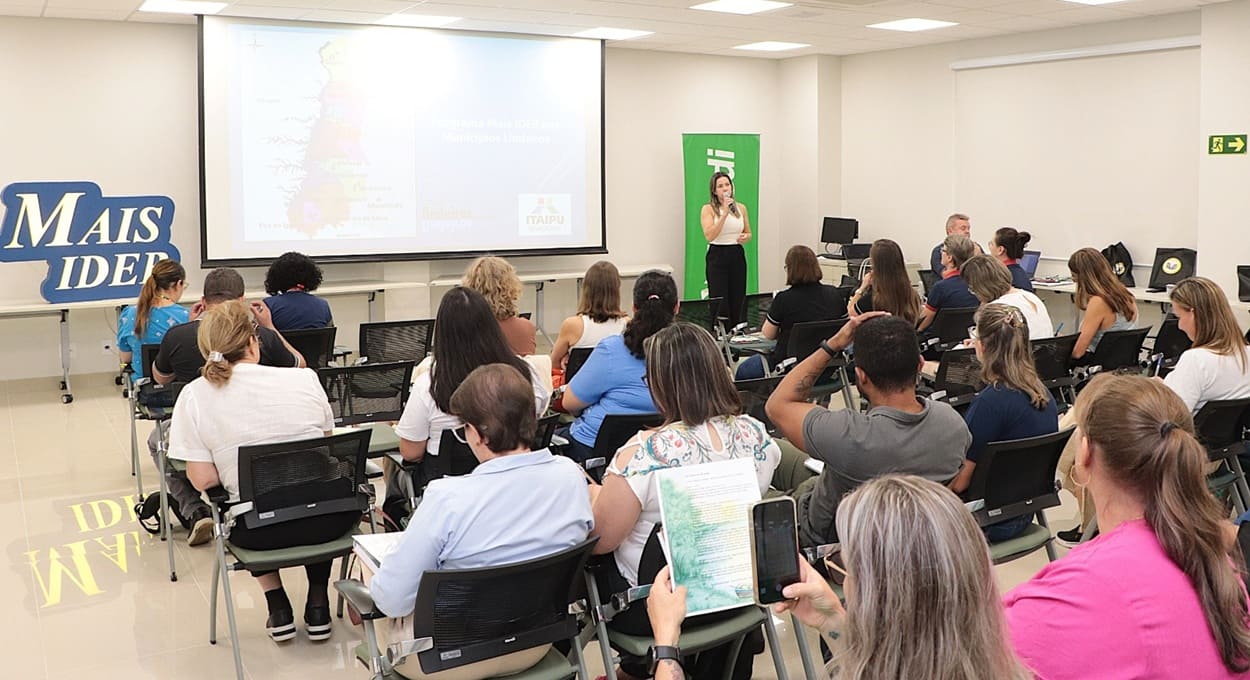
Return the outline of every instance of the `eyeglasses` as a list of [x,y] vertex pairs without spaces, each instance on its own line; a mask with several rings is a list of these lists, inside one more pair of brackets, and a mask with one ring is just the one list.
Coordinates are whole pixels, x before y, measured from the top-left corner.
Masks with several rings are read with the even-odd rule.
[[970,326],[967,330],[968,334],[968,338],[974,342],[978,341],[979,337],[978,336],[977,328],[974,324],[974,326]]
[[648,375],[644,373],[642,377],[642,381],[645,385],[649,387],[649,379]]
[[804,553],[809,562],[821,561],[825,567],[830,580],[835,584],[841,586],[847,577],[847,573],[844,566],[844,559],[842,553],[842,547],[840,543],[832,543],[804,549]]
[[458,427],[451,430],[454,438],[462,444],[468,444],[465,433],[465,427]]

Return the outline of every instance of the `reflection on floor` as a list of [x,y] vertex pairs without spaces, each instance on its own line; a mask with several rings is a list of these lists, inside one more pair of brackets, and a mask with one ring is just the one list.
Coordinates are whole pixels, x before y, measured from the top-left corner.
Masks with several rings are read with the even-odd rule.
[[[61,405],[55,379],[0,382],[0,518],[0,542],[8,563],[0,582],[0,601],[11,603],[0,623],[0,634],[8,651],[4,677],[27,679],[80,677],[86,671],[97,678],[230,678],[234,672],[223,612],[219,612],[223,643],[211,647],[207,641],[208,594],[213,565],[211,544],[190,549],[181,530],[174,534],[178,582],[169,582],[165,546],[138,526],[131,510],[136,492],[129,462],[130,433],[125,401],[109,375],[75,376],[75,402]],[[362,635],[345,620],[336,620],[333,639],[315,644],[302,637],[280,646],[269,641],[264,632],[265,600],[252,577],[234,573],[233,581],[245,669],[249,678],[281,679],[366,678],[368,673],[355,662],[352,651]],[[1004,589],[1027,579],[1046,562],[1043,552],[998,568],[1000,584]],[[782,638],[790,677],[803,677],[792,629],[783,621]],[[1076,515],[1073,502],[1065,493],[1065,506],[1051,511],[1052,527],[1068,529]],[[293,571],[286,583],[298,613],[306,591],[302,574]],[[767,655],[756,658],[755,677],[777,677]],[[150,491],[157,485],[156,471],[143,450],[145,488]],[[592,678],[603,673],[596,653],[587,654]],[[151,427],[141,425],[139,439],[141,447]]]

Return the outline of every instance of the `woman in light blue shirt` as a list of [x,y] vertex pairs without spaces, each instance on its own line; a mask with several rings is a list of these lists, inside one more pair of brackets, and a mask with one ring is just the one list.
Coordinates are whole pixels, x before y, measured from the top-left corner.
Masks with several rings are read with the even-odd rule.
[[131,363],[135,380],[145,376],[145,368],[141,361],[141,348],[143,344],[159,344],[167,331],[174,326],[189,321],[190,314],[188,309],[178,304],[186,287],[185,270],[177,261],[167,259],[156,262],[142,288],[136,305],[125,307],[118,318],[117,344],[122,364]]

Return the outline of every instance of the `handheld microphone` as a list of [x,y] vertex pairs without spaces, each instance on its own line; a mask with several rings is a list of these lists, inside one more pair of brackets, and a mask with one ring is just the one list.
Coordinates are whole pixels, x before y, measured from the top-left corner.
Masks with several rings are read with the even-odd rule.
[[739,216],[738,209],[737,211],[736,203],[733,198],[731,193],[727,196],[729,197],[728,211],[736,217]]

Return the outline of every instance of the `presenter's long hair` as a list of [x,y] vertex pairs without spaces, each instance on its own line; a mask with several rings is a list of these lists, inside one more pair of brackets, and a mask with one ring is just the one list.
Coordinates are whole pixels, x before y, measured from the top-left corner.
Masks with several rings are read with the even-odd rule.
[[[231,300],[218,304],[206,312],[198,324],[197,335],[198,348],[205,360],[201,376],[216,388],[225,385],[231,378],[234,365],[245,357],[251,342],[256,339],[259,354],[258,329],[251,311],[242,300]],[[220,360],[214,360],[214,352],[222,354]]]
[[1199,600],[1211,636],[1229,673],[1250,671],[1250,631],[1245,590],[1229,550],[1237,546],[1227,538],[1227,513],[1206,487],[1207,451],[1195,436],[1191,413],[1180,397],[1160,381],[1140,376],[1100,374],[1081,392],[1074,409],[1078,420],[1078,434],[1088,438],[1091,458],[1098,463],[1090,468],[1101,472],[1108,484],[1137,499],[1143,506],[1145,520],[1169,559],[1184,573]]
[[618,269],[612,262],[602,260],[593,264],[587,271],[583,280],[577,314],[587,316],[596,323],[602,323],[627,316],[621,309],[621,300],[620,293],[621,281]]
[[1100,297],[1116,313],[1130,320],[1137,319],[1137,309],[1132,294],[1116,276],[1107,260],[1099,251],[1092,248],[1081,248],[1069,257],[1068,266],[1076,287],[1075,301],[1078,308],[1083,311],[1087,309],[1089,301],[1092,297]]
[[[720,201],[716,191],[716,186],[719,179],[723,177],[730,183],[731,196],[734,188],[732,177],[727,172],[721,171],[717,171],[711,177],[709,184],[709,195],[710,197],[709,204],[713,209],[715,213],[719,215],[721,211]],[[736,216],[739,213],[735,209],[730,211]]]
[[478,292],[468,287],[455,286],[443,297],[436,316],[434,334],[434,361],[430,370],[431,380],[430,393],[439,409],[446,413],[451,413],[451,397],[457,388],[476,367],[499,362],[512,366],[528,377],[531,373],[528,363],[516,355],[509,346],[487,300]]
[[679,300],[676,285],[671,274],[658,270],[649,270],[638,277],[634,285],[633,296],[634,313],[623,332],[623,340],[630,353],[637,358],[644,359],[646,355],[645,344],[646,339],[673,322]]
[[161,293],[172,290],[178,283],[185,281],[186,273],[184,267],[177,261],[170,259],[165,259],[156,263],[142,288],[137,302],[134,335],[139,338],[143,338],[150,318],[151,309],[155,306],[156,297]]
[[1008,640],[1006,623],[985,537],[957,496],[944,486],[914,475],[886,475],[865,483],[841,501],[836,520],[847,571],[844,652],[834,660],[838,667],[832,677],[849,679],[1008,680],[1029,677],[1014,656]]
[[1191,277],[1179,282],[1168,296],[1173,304],[1183,310],[1191,310],[1194,316],[1193,346],[1209,350],[1219,355],[1236,357],[1243,374],[1247,371],[1245,349],[1247,344],[1228,301],[1221,288],[1211,280],[1203,277]]
[[[912,286],[906,269],[903,255],[898,244],[891,239],[877,239],[872,245],[869,253],[872,269],[872,299],[874,310],[885,311],[909,321],[914,327],[919,318],[921,302],[918,294]],[[873,310],[861,310],[865,312]]]

